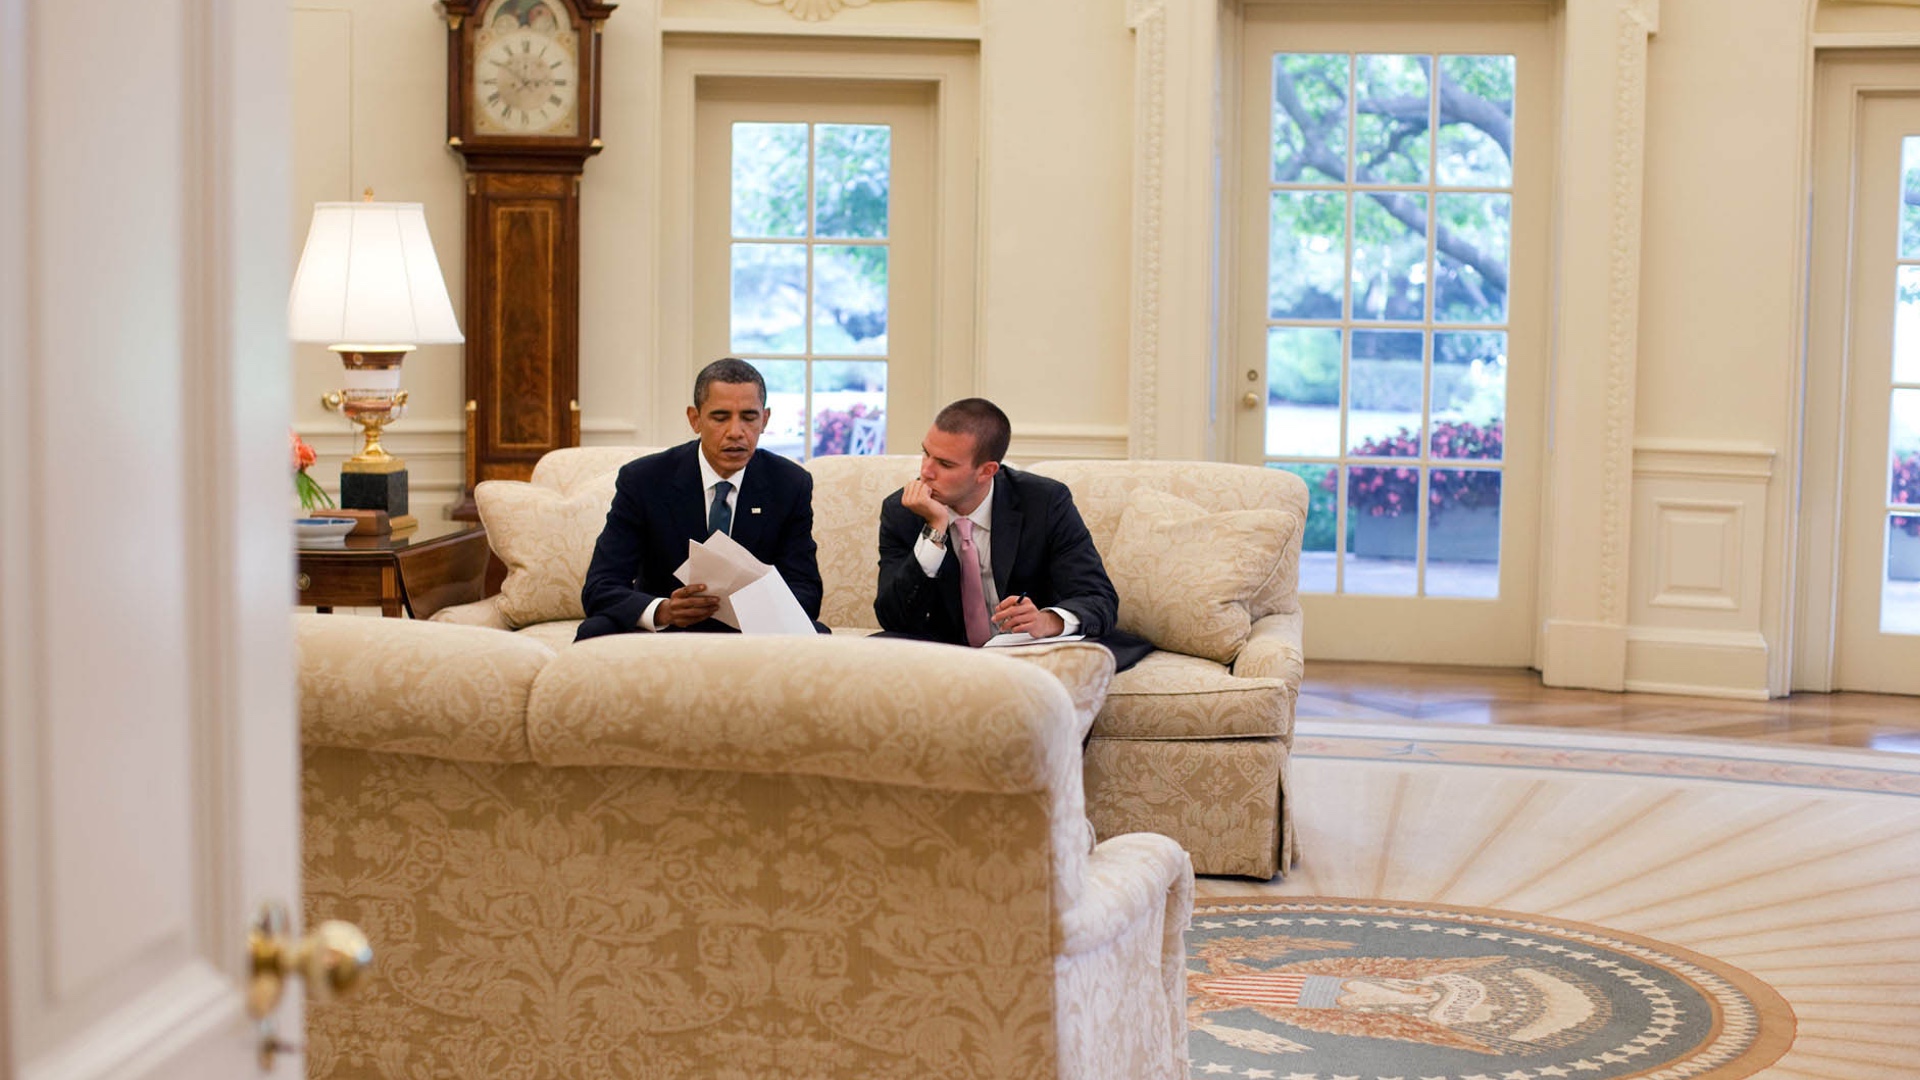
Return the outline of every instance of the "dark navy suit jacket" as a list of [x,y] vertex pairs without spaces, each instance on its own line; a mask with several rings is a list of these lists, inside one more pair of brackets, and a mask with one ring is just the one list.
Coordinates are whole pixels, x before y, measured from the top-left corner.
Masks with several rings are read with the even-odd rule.
[[[687,558],[689,540],[705,540],[709,534],[697,439],[627,463],[618,474],[615,496],[583,582],[582,599],[586,617],[579,637],[638,629],[641,616],[654,599],[665,597],[682,585],[672,574]],[[761,561],[776,568],[810,618],[818,619],[823,590],[812,531],[812,475],[799,465],[764,450],[757,450],[747,465],[736,499],[730,536]],[[687,629],[728,632],[726,624],[710,619]]]
[[[1002,598],[1024,592],[1036,607],[1070,610],[1080,621],[1080,633],[1109,647],[1123,671],[1152,650],[1146,641],[1117,629],[1118,597],[1067,486],[1053,479],[1002,467],[994,478],[990,556],[996,589]],[[881,628],[893,634],[957,644],[967,643],[960,598],[959,558],[951,540],[937,576],[928,578],[913,553],[924,522],[902,504],[902,492],[896,491],[882,503],[879,543],[880,572],[874,611]]]

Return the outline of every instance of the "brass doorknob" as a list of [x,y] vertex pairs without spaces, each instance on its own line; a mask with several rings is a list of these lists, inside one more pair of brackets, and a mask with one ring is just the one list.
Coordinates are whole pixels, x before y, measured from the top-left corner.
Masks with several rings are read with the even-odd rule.
[[1260,396],[1254,391],[1248,391],[1242,396],[1241,401],[1242,407],[1249,409],[1257,408],[1260,402]]
[[281,1000],[288,975],[297,975],[304,981],[309,997],[323,1002],[352,992],[373,964],[373,953],[366,935],[352,923],[335,920],[323,921],[313,932],[296,942],[288,937],[288,916],[283,906],[271,901],[263,905],[250,933],[251,978],[248,995],[249,1013],[257,1019],[267,1017]]

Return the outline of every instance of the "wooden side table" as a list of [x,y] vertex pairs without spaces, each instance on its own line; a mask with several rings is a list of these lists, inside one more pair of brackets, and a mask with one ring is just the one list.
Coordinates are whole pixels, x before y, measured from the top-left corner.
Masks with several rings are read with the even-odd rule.
[[401,535],[354,537],[302,543],[298,546],[297,604],[329,612],[335,607],[380,607],[384,616],[424,619],[442,608],[482,599],[489,551],[484,526],[473,522],[429,520]]

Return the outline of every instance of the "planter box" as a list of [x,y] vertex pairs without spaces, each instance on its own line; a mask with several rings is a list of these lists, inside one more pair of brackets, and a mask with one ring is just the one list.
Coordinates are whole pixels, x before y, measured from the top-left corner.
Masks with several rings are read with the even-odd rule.
[[1887,559],[1887,574],[1889,579],[1897,581],[1920,581],[1920,537],[1913,536],[1898,528],[1890,528]]
[[[1498,562],[1500,521],[1498,509],[1492,506],[1466,509],[1450,508],[1439,516],[1437,529],[1430,523],[1428,558],[1430,562],[1460,562],[1493,563]],[[1355,513],[1351,519],[1353,538],[1351,554],[1358,557],[1413,560],[1417,551],[1417,519],[1413,514],[1382,518]]]

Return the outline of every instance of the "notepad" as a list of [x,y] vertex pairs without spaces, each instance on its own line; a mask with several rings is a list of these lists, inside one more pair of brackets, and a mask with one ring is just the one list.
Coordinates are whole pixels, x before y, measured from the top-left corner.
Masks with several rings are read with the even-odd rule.
[[1077,634],[1043,638],[1036,638],[1025,632],[1015,632],[996,635],[985,642],[982,648],[1010,647],[1033,644],[1048,644],[1083,640],[1085,635]]

